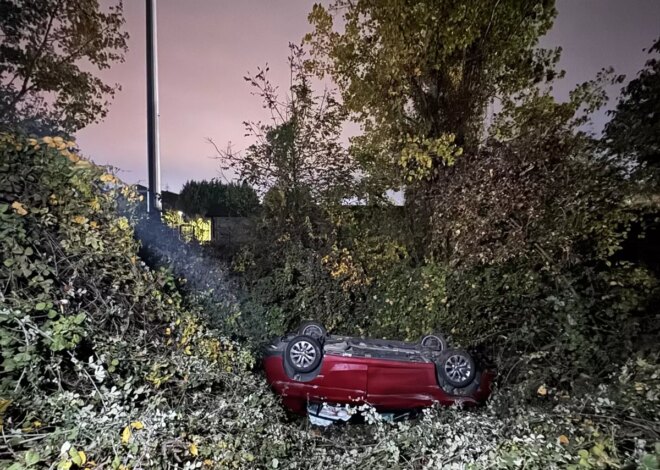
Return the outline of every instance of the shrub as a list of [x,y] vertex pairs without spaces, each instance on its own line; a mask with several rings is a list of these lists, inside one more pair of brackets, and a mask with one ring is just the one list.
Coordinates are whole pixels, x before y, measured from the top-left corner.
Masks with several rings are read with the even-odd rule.
[[[38,141],[3,134],[0,138],[0,286],[0,350],[3,358],[0,386],[1,466],[16,470],[46,468],[70,469],[83,468],[407,468],[564,468],[568,463],[592,469],[638,461],[650,466],[659,459],[649,437],[658,431],[654,421],[659,391],[657,358],[651,356],[630,362],[597,394],[577,400],[551,387],[538,399],[543,406],[510,406],[505,394],[497,395],[488,407],[476,410],[430,409],[414,422],[387,423],[366,407],[367,425],[316,431],[287,416],[261,376],[251,372],[254,356],[238,343],[229,340],[207,326],[199,306],[179,294],[175,277],[167,271],[150,269],[139,259],[129,202],[136,194],[116,181],[113,175],[79,157],[70,143],[48,138]],[[188,265],[206,262],[204,256],[186,257]],[[171,257],[173,267],[181,266],[184,257]],[[118,212],[119,203],[129,205],[129,211]]]

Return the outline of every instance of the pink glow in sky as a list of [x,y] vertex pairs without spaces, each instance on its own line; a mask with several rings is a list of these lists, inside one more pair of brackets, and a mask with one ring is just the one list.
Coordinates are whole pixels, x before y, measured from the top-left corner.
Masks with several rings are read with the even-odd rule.
[[[223,148],[230,140],[238,150],[252,143],[244,136],[243,121],[266,118],[259,99],[251,95],[243,76],[268,62],[272,82],[285,89],[288,82],[287,54],[289,42],[298,42],[309,29],[307,16],[314,2],[310,0],[158,0],[158,36],[162,188],[177,191],[189,179],[208,179],[220,176],[218,162],[210,158],[215,153],[205,138],[210,137]],[[617,72],[633,76],[647,59],[643,51],[660,33],[660,0],[558,0],[559,15],[554,28],[543,41],[544,47],[561,45],[564,49],[561,65],[567,72],[567,80],[555,87],[559,97],[565,97],[574,84],[591,79],[602,67],[614,66]],[[118,92],[105,121],[80,131],[77,137],[82,151],[99,164],[110,164],[121,169],[119,176],[129,183],[146,182],[145,2],[141,0],[125,0],[126,27],[131,36],[125,63],[116,65],[101,76],[108,81],[121,83],[122,91]]]

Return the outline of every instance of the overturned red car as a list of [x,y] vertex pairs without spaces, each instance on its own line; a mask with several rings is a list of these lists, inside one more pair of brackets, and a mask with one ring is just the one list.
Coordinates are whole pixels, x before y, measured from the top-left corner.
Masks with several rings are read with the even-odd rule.
[[439,334],[427,335],[418,343],[329,335],[319,322],[304,322],[297,331],[270,343],[265,350],[264,367],[267,379],[274,391],[282,397],[283,404],[294,412],[304,415],[310,404],[331,403],[341,405],[369,404],[381,412],[417,409],[430,406],[437,402],[443,405],[476,405],[488,399],[495,373],[491,368],[479,367],[468,351],[448,348],[446,340]]

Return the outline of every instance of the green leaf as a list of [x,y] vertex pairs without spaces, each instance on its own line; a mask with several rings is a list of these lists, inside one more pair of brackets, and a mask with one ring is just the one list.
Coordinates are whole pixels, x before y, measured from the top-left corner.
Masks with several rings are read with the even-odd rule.
[[38,311],[42,311],[46,309],[47,308],[47,304],[43,302],[41,302],[36,304],[35,309]]
[[28,467],[29,467],[35,464],[40,461],[40,457],[38,453],[32,450],[28,450],[30,451],[27,451],[24,458],[25,458],[25,462]]
[[69,451],[69,455],[71,459],[75,464],[79,466],[82,465],[82,460],[76,448],[75,447],[71,447]]
[[655,455],[651,454],[645,454],[641,459],[639,468],[642,470],[657,470],[660,468],[658,459]]
[[67,459],[68,460],[64,460],[60,461],[57,467],[58,470],[69,470],[72,466],[72,461]]

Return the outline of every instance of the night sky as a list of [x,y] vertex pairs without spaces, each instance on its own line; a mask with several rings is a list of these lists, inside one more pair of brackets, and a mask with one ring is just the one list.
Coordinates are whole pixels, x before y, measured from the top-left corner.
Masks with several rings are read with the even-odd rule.
[[[272,82],[285,88],[288,82],[287,56],[289,42],[298,42],[309,29],[307,17],[314,0],[269,1],[265,0],[158,0],[158,16],[161,168],[163,189],[178,191],[187,179],[208,179],[220,176],[218,162],[212,159],[213,151],[205,138],[211,137],[223,148],[230,140],[238,150],[252,143],[244,137],[243,121],[266,118],[259,99],[251,95],[243,76],[268,62]],[[541,42],[544,47],[562,46],[563,52],[560,67],[566,70],[566,79],[554,87],[557,98],[565,98],[573,85],[592,79],[602,67],[613,66],[617,72],[632,78],[647,60],[644,51],[660,33],[660,0],[557,0],[559,14],[553,29]],[[121,83],[122,89],[117,95],[105,121],[78,132],[78,141],[83,152],[99,164],[110,164],[119,168],[121,178],[130,183],[146,181],[145,13],[143,0],[125,0],[126,27],[131,36],[125,63],[116,65],[101,75],[106,81]],[[596,117],[595,130],[599,130],[606,119],[602,113]]]

